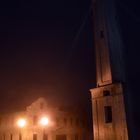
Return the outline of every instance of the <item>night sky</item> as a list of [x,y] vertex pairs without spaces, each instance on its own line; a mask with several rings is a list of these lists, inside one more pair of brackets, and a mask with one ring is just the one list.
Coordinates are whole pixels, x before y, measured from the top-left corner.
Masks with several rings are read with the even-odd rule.
[[129,0],[130,1],[123,1],[125,2],[120,1],[120,7],[119,5],[120,15],[120,20],[123,38],[124,42],[125,59],[126,73],[127,79],[127,85],[129,86],[129,90],[126,94],[130,96],[129,97],[127,101],[127,108],[129,105],[129,109],[131,112],[131,119],[129,119],[129,126],[131,130],[131,139],[140,139],[140,128],[139,130],[140,122],[140,108],[139,110],[140,104],[140,91],[139,87],[140,80],[139,82],[140,76],[140,38],[139,40],[140,34],[140,10],[139,5],[140,5],[139,1],[135,0],[133,2]]
[[85,108],[90,105],[90,94],[89,89],[93,87],[95,83],[94,51],[92,41],[92,13],[90,8],[91,2],[90,0],[81,0],[76,0],[67,1],[63,0],[59,1],[57,0],[51,1],[36,1],[38,0],[31,1],[6,1],[0,4],[1,5],[0,14],[0,104],[1,106],[0,111],[8,112],[22,109],[41,96],[45,97],[50,104],[60,106],[64,105]]

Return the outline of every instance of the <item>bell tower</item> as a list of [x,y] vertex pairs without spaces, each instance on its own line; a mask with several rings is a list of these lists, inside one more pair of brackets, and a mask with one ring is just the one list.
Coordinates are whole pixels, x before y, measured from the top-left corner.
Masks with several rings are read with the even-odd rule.
[[119,28],[117,20],[117,14],[115,0],[93,0],[93,11],[94,19],[93,17],[94,27],[94,41],[96,57],[96,88],[91,89],[92,104],[93,116],[93,122],[94,140],[128,140],[128,133],[127,128],[125,108],[124,101],[124,93],[125,95],[122,82],[123,83],[125,79],[124,73],[123,58],[123,51],[122,53],[123,48],[123,44],[121,39],[121,35],[119,31]]

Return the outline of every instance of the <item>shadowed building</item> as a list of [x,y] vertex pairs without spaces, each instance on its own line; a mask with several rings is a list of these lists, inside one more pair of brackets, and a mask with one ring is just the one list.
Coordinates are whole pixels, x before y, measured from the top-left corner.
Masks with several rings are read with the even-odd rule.
[[[44,98],[40,98],[34,102],[29,106],[27,107],[25,111],[12,113],[11,114],[1,115],[0,118],[0,140],[90,140],[90,136],[91,134],[87,131],[84,118],[75,113],[60,110],[56,108],[52,108],[48,106]],[[42,119],[40,118],[45,117]]]
[[118,26],[116,6],[115,0],[93,0],[94,28],[94,38],[96,54],[96,79],[97,87],[93,89],[91,89],[92,100],[93,118],[94,140],[128,140],[128,135],[126,119],[126,114],[124,100],[125,93],[124,91],[124,87],[123,83],[125,83],[124,67],[123,60],[123,51],[122,53],[123,48],[120,31]]

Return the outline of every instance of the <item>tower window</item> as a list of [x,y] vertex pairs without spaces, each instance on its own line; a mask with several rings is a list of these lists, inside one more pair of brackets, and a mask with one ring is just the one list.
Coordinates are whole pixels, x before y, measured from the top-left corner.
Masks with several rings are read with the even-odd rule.
[[108,90],[104,90],[103,92],[103,96],[109,96],[110,95],[110,91]]
[[106,106],[104,107],[105,117],[105,123],[112,123],[112,107],[110,106]]

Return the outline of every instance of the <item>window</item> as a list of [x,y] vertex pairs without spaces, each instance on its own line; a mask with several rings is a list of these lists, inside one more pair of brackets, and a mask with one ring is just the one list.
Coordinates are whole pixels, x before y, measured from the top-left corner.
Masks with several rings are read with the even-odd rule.
[[23,135],[19,134],[19,140],[22,140],[22,136]]
[[103,96],[110,96],[110,91],[108,90],[104,90],[103,92]]
[[3,134],[3,140],[5,140],[5,134]]
[[75,134],[74,136],[74,140],[78,140],[78,134]]
[[48,135],[44,133],[43,136],[43,140],[48,140]]
[[14,139],[13,138],[13,135],[11,133],[10,135],[10,140]]
[[86,140],[86,135],[84,134],[83,133],[82,138],[84,140]]
[[105,115],[105,123],[112,123],[112,107],[110,106],[106,106],[104,107]]
[[33,140],[37,140],[37,134],[33,134]]
[[66,137],[66,135],[56,135],[56,140],[67,140]]

